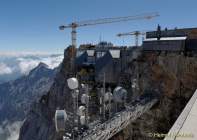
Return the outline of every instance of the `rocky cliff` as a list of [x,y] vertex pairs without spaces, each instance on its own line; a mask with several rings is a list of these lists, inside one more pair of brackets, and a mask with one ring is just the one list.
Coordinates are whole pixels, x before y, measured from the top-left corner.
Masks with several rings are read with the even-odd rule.
[[[195,57],[185,57],[184,55],[171,53],[167,54],[146,53],[142,53],[142,55],[135,60],[130,62],[128,70],[125,70],[132,76],[129,78],[131,82],[137,79],[137,81],[139,88],[136,92],[133,92],[133,97],[135,97],[148,92],[160,94],[161,98],[160,102],[157,105],[134,122],[129,125],[125,130],[118,134],[112,139],[117,140],[128,139],[132,140],[155,139],[148,136],[148,133],[152,133],[156,132],[161,133],[166,133],[172,125],[191,96],[197,86],[197,75],[195,72],[197,68],[196,59]],[[20,132],[20,136],[19,140],[57,140],[62,138],[55,132],[54,117],[56,107],[61,109],[65,108],[68,112],[72,110],[72,106],[71,95],[66,83],[66,80],[69,76],[70,58],[69,47],[65,51],[63,63],[60,72],[56,75],[55,81],[47,95],[41,98],[39,103],[34,105],[26,119],[22,127]],[[127,89],[131,91],[133,89]]]
[[40,63],[37,67],[30,72],[28,76],[24,76],[14,81],[8,82],[0,85],[0,125],[4,120],[15,121],[23,120],[26,113],[29,109],[31,104],[32,103],[37,100],[38,101],[42,95],[46,93],[49,89],[53,82],[53,79],[55,75],[55,70],[48,69],[48,66],[42,63]]
[[[33,102],[39,102],[40,99],[42,95],[47,93],[51,86],[53,82],[53,80],[58,70],[58,68],[54,69],[53,70],[48,68],[48,66],[43,63],[40,63],[37,67],[32,70],[29,74],[18,79],[14,81],[9,82],[2,84],[0,84],[0,118],[0,139],[7,139],[1,137],[3,134],[6,137],[11,135],[15,132],[16,132],[15,128],[19,129],[23,121]],[[11,129],[13,128],[14,130]]]
[[54,82],[49,92],[40,99],[40,103],[35,103],[31,110],[27,116],[25,121],[21,129],[20,134],[19,140],[51,140],[60,139],[55,130],[54,119],[55,111],[57,108],[62,109],[66,108],[66,110],[71,112],[72,110],[72,104],[71,95],[66,82],[67,78],[71,76],[70,75],[69,71],[71,66],[69,62],[70,62],[71,54],[71,49],[69,46],[65,51],[63,63],[62,64],[59,72],[56,76],[54,80]]
[[139,82],[140,88],[139,95],[148,92],[156,92],[160,94],[161,98],[158,104],[156,105],[150,110],[144,114],[134,122],[129,125],[125,130],[116,135],[112,140],[152,140],[163,139],[163,137],[153,137],[152,135],[153,133],[158,134],[166,134],[169,130],[177,118],[196,89],[197,87],[197,76],[196,72],[197,70],[197,66],[196,57],[190,57],[178,54],[171,53],[165,54],[148,53],[144,54],[136,61],[131,63],[130,68],[133,73],[139,73]]

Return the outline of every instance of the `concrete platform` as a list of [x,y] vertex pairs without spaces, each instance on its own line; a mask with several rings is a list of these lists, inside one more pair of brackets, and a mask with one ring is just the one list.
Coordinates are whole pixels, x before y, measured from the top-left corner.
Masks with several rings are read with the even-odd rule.
[[197,89],[192,97],[180,115],[177,120],[172,127],[168,133],[164,140],[197,140]]

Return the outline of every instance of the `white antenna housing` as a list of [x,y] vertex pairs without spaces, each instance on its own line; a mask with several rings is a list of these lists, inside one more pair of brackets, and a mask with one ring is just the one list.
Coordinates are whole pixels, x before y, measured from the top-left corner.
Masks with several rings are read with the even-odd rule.
[[84,104],[87,104],[89,100],[89,96],[86,94],[82,94],[81,98],[81,102]]
[[55,124],[56,130],[57,132],[64,131],[65,131],[65,124],[68,119],[67,114],[65,110],[56,110],[55,115]]
[[106,92],[104,96],[104,101],[106,102],[112,100],[113,96],[111,92]]
[[71,78],[67,79],[68,87],[72,90],[77,89],[79,85],[79,83],[77,79],[73,77],[74,78]]
[[80,106],[78,110],[78,115],[81,116],[85,116],[85,112],[86,108],[84,106]]
[[113,92],[113,98],[115,101],[115,102],[119,103],[123,103],[126,99],[127,95],[127,91],[123,88],[119,86],[115,88]]

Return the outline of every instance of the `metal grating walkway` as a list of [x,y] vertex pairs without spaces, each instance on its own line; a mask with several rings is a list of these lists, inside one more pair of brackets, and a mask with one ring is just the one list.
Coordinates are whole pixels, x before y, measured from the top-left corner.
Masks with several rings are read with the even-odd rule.
[[112,118],[106,122],[101,124],[96,125],[93,129],[89,130],[84,133],[83,132],[83,136],[81,136],[77,139],[84,140],[107,140],[109,139],[122,130],[128,125],[129,125],[131,121],[133,121],[139,117],[144,113],[150,109],[157,101],[157,99],[153,99],[148,102],[144,104],[137,104],[134,106],[127,107],[127,109],[118,113]]

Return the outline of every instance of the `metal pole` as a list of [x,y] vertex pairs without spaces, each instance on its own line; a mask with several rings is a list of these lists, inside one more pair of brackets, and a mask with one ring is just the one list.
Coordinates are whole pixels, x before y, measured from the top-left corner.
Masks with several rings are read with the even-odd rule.
[[112,96],[111,92],[111,88],[109,88],[109,94],[110,92],[109,97],[109,120],[111,117],[111,101],[112,97],[111,94]]
[[138,46],[138,43],[139,35],[137,31],[136,36],[136,46]]
[[103,86],[103,118],[105,121],[105,103],[104,99],[105,93],[105,71],[104,73]]
[[124,98],[124,109],[126,107],[127,95],[125,93]]
[[71,55],[72,53],[71,60],[71,72],[74,72],[74,51],[76,47],[77,49],[76,36],[76,32],[77,34],[76,29],[76,27],[74,27],[76,26],[72,27],[72,33],[71,31],[72,41],[72,46]]
[[73,140],[75,139],[74,136],[74,128],[73,131]]
[[86,106],[86,121],[87,125],[89,122],[88,118],[89,110],[89,86],[87,85],[86,89],[87,87],[86,92],[87,97]]
[[[75,122],[75,113],[76,107],[75,104],[76,106],[75,101],[75,97],[73,95],[73,126],[74,126]],[[76,94],[74,92],[76,91],[72,90],[72,94]],[[74,128],[74,127],[73,127],[73,128]]]
[[77,102],[78,98],[78,92],[75,90],[73,90],[73,101],[74,105],[73,109],[74,107],[73,112],[74,112],[73,115],[74,115],[73,118],[74,122],[73,123],[73,140],[75,139],[75,135],[74,137],[75,133],[75,127],[77,124],[77,130],[78,128],[78,118],[77,111],[78,107],[77,109],[78,103],[77,104],[78,100]]
[[88,111],[89,105],[89,97],[88,95],[87,107],[87,111],[86,114],[87,112],[86,117],[87,117],[86,120],[87,125],[89,122],[89,114],[88,116],[89,112],[89,109]]
[[100,105],[100,111],[99,109],[100,116],[100,120],[102,120],[102,116],[101,118],[102,114],[102,97],[101,95],[99,99]]
[[111,97],[109,97],[109,120],[111,116]]
[[[75,125],[75,111],[76,107],[75,104],[76,106],[75,101],[75,97],[73,95],[73,126],[72,130],[73,128],[72,132],[73,136],[73,140],[74,140],[74,135],[75,135],[74,131]],[[73,94],[75,94],[74,91],[75,93],[74,89],[73,92],[72,90]]]
[[118,108],[117,110],[118,106],[118,103],[115,101],[116,112],[117,114]]
[[72,46],[76,48],[77,46],[76,39],[76,35],[77,31],[76,33],[76,27],[74,27],[76,26],[72,27],[72,33],[71,31],[72,41]]
[[79,93],[80,92],[76,91],[77,96],[76,97],[76,114],[77,126],[77,130],[79,126],[79,118],[80,120],[78,113],[79,106],[78,105],[78,97]]

